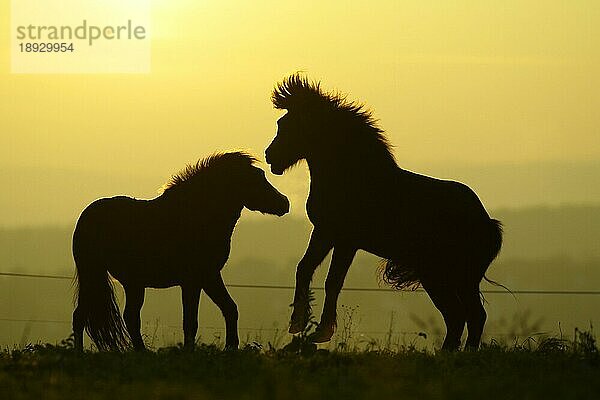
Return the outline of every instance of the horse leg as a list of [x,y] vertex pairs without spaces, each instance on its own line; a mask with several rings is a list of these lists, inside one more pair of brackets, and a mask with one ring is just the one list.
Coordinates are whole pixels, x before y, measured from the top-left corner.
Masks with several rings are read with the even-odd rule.
[[227,290],[219,272],[218,272],[206,279],[206,284],[202,287],[206,293],[210,298],[219,308],[224,316],[226,327],[226,338],[225,349],[237,349],[239,345],[238,328],[237,329],[238,317],[238,311],[237,306]]
[[465,326],[466,318],[464,306],[454,289],[438,283],[428,284],[422,282],[425,289],[435,306],[442,314],[447,330],[444,342],[443,341],[442,350],[454,351],[459,349],[462,335]]
[[290,323],[289,333],[294,334],[302,332],[306,327],[308,323],[310,315],[309,292],[310,283],[313,275],[317,267],[324,259],[333,247],[330,241],[326,238],[315,228],[312,233],[307,250],[297,266],[295,291],[293,303],[293,310]]
[[145,293],[144,287],[131,285],[129,286],[125,286],[126,303],[123,315],[124,320],[135,350],[145,350],[145,346],[141,334],[141,320],[140,313],[143,305]]
[[183,346],[188,349],[193,349],[196,344],[196,334],[198,331],[198,307],[200,304],[200,293],[202,289],[198,286],[189,286],[185,285],[181,287],[181,301],[183,304]]
[[83,351],[84,322],[83,318],[81,305],[78,300],[78,304],[76,308],[73,313],[73,317],[72,324],[73,322],[74,342],[74,347],[76,351]]
[[183,320],[184,342],[184,348],[193,349],[195,345],[196,334],[198,327],[198,312],[201,289],[201,287],[197,285],[183,285],[182,288]]
[[323,310],[320,323],[317,330],[311,337],[312,343],[320,343],[329,341],[333,335],[336,327],[336,319],[337,301],[349,268],[356,253],[355,249],[344,247],[339,247],[335,246],[333,253],[331,263],[325,283],[325,293],[326,293]]
[[487,315],[482,303],[479,290],[477,285],[465,289],[459,293],[460,298],[466,310],[466,318],[468,333],[465,348],[471,350],[477,350],[480,342],[487,316]]

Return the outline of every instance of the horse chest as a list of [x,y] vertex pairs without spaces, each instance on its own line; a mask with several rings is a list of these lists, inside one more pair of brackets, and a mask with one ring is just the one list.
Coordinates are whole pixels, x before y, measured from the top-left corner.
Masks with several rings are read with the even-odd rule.
[[364,216],[369,211],[364,209],[364,202],[359,200],[350,192],[346,191],[342,192],[323,189],[317,191],[311,186],[311,191],[307,200],[306,206],[307,214],[310,220],[315,226],[322,225],[326,225],[332,228],[339,227],[344,230],[351,228],[359,228],[365,220]]
[[306,208],[309,219],[314,226],[324,226],[322,225],[333,226],[343,222],[343,216],[331,201],[327,198],[320,198],[311,194],[307,201]]

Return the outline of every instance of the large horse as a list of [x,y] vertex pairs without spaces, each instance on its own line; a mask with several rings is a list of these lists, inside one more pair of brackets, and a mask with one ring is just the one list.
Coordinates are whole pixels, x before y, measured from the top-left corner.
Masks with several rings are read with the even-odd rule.
[[369,111],[359,104],[349,101],[342,95],[324,92],[319,85],[296,73],[277,84],[272,94],[274,108],[288,110],[277,122],[277,135],[266,150],[266,159],[274,173],[279,175],[301,160],[306,160],[310,173],[310,192],[306,205],[307,214],[314,227],[306,252],[297,267],[295,292],[289,332],[294,334],[305,330],[310,312],[308,300],[309,285],[316,268],[333,248],[333,253],[325,285],[326,294],[320,323],[312,338],[315,343],[329,341],[335,331],[337,300],[346,275],[357,250],[361,249],[384,258],[383,279],[397,289],[412,288],[422,285],[443,316],[447,330],[442,349],[458,349],[466,322],[468,329],[467,347],[478,348],[486,318],[480,295],[479,285],[488,267],[501,248],[502,236],[501,224],[490,217],[475,193],[463,183],[437,179],[408,171],[398,166],[386,138]]
[[[254,165],[257,160],[241,151],[213,155],[187,167],[169,180],[160,196],[151,200],[140,200],[122,196],[96,200],[82,212],[73,235],[73,254],[77,270],[77,305],[73,315],[73,326],[76,349],[82,349],[84,328],[99,350],[121,350],[129,347],[129,337],[134,348],[140,350],[145,348],[140,331],[140,311],[143,304],[145,287],[162,288],[180,286],[182,291],[184,343],[185,347],[193,347],[198,326],[198,309],[201,289],[211,298],[223,313],[226,324],[226,348],[237,348],[239,343],[237,328],[237,306],[225,287],[220,272],[229,256],[231,235],[244,207],[265,213],[281,216],[289,211],[289,201],[266,180],[264,171]],[[126,303],[122,320],[116,301],[109,273],[124,286]]]

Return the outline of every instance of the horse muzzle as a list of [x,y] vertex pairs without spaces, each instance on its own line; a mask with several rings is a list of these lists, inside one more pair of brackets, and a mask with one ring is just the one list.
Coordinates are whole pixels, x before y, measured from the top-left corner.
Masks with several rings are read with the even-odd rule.
[[270,169],[273,174],[278,175],[283,175],[283,174],[285,170],[284,168],[274,165],[275,164],[270,164]]
[[265,160],[270,167],[271,172],[276,175],[283,175],[285,168],[282,167],[277,165],[278,164],[273,158],[272,152],[271,145],[266,149],[265,154]]

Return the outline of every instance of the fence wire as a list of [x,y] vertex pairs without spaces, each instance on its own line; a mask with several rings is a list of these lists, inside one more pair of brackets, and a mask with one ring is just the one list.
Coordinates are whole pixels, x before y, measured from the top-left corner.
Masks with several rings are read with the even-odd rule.
[[[600,295],[600,290],[558,290],[536,289],[518,289],[509,291],[502,289],[485,289],[480,291],[485,294],[516,295],[536,295],[543,296],[547,295],[570,296],[593,296]],[[6,272],[0,272],[0,276],[16,278],[48,279],[59,280],[74,280],[74,276],[41,274]],[[255,289],[278,290],[294,290],[295,286],[287,285],[261,284],[238,284],[232,283],[225,285],[230,288]],[[41,323],[58,324],[71,324],[71,321],[61,320],[37,319],[24,319],[0,318],[0,321],[9,322]],[[341,291],[354,292],[375,292],[386,293],[398,292],[398,290],[389,288],[345,287]],[[242,331],[279,331],[279,328],[243,327],[237,328]],[[425,290],[420,288],[415,290],[403,291],[403,293],[425,293]],[[359,333],[378,334],[387,334],[390,332],[384,331],[357,332]],[[206,326],[202,329],[220,330],[224,328],[210,326]],[[326,289],[322,286],[316,286],[311,289],[322,291]],[[173,328],[180,328],[172,325],[161,325],[162,327]],[[404,334],[417,334],[417,332],[394,332]]]

